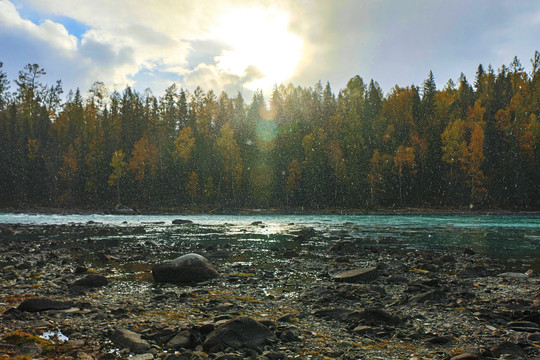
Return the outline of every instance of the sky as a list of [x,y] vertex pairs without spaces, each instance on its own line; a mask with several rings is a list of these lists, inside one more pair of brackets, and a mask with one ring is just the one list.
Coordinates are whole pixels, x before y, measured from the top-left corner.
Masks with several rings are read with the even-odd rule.
[[492,65],[496,71],[502,64],[509,65],[516,55],[528,72],[535,51],[540,49],[540,1],[534,0],[231,0],[0,0],[0,59],[15,91],[14,81],[26,64],[39,64],[47,73],[43,81],[51,85],[60,79],[66,92],[78,88],[85,94],[96,81],[104,82],[108,89],[121,91],[128,85],[143,93],[148,87],[159,97],[172,83],[190,91],[199,86],[204,90],[225,91],[232,97],[240,91],[248,102],[258,88],[268,95],[275,85],[291,83],[306,87],[329,82],[334,92],[344,88],[352,76],[359,75],[367,82],[372,79],[378,82],[385,94],[395,86],[421,85],[432,70],[438,88],[442,88],[450,78],[456,81],[462,71],[472,83],[478,64]]

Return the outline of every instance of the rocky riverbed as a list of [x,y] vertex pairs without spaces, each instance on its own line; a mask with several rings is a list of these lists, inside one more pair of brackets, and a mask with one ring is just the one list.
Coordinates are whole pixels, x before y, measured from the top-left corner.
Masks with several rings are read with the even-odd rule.
[[[210,226],[178,221],[173,224],[151,224],[114,226],[96,223],[59,225],[0,225],[0,358],[111,359],[378,359],[540,359],[540,279],[535,271],[519,263],[486,257],[469,249],[441,252],[413,250],[403,247],[397,238],[383,237],[367,243],[361,229],[347,223],[324,232],[291,224],[277,232],[265,233],[266,224],[259,222],[246,226],[227,224]],[[189,253],[201,254],[212,263],[220,276],[195,283],[169,284],[155,281],[151,272],[155,266]]]

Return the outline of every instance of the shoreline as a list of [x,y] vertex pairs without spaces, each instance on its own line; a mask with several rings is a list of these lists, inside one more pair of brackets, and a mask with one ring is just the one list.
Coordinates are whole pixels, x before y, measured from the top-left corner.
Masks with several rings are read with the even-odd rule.
[[540,216],[540,210],[519,210],[489,209],[440,209],[436,208],[428,209],[411,208],[381,209],[370,210],[364,209],[324,209],[320,210],[295,208],[283,209],[272,208],[260,209],[241,208],[239,209],[213,209],[209,210],[203,209],[182,208],[174,209],[167,208],[161,209],[150,209],[134,210],[135,212],[130,214],[118,212],[113,209],[91,209],[69,208],[42,207],[24,208],[9,208],[0,208],[0,213],[17,213],[63,215],[82,215],[101,214],[106,215],[110,214],[115,215],[198,215],[241,215],[245,216],[266,215],[380,215],[428,216],[430,215],[444,216]]
[[[374,244],[366,244],[359,230],[344,237],[342,227],[325,232],[291,224],[280,236],[281,245],[262,247],[258,241],[243,241],[255,237],[258,229],[264,234],[264,224],[246,226],[231,232],[229,226],[172,225],[166,234],[151,224],[122,227],[92,223],[83,225],[17,226],[0,233],[0,242],[6,251],[0,262],[0,354],[11,357],[26,355],[36,358],[51,358],[107,360],[136,358],[145,359],[247,359],[260,360],[309,358],[314,360],[335,359],[468,359],[499,358],[503,353],[532,359],[540,356],[540,318],[536,317],[540,308],[539,277],[528,265],[505,261],[470,250],[440,252],[408,248],[387,237],[382,237]],[[198,253],[210,260],[219,272],[219,277],[190,285],[159,284],[153,277],[153,268],[180,255]],[[216,347],[211,341],[236,324],[249,324],[253,330],[243,330],[238,340],[230,342],[228,337],[238,333],[234,327]],[[62,334],[47,341],[39,340],[42,334]],[[261,331],[265,338],[253,346]]]

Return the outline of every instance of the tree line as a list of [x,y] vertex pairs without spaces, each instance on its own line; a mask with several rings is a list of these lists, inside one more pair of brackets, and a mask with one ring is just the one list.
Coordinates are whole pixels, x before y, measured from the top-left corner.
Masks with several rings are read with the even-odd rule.
[[191,92],[171,84],[160,98],[148,90],[141,94],[128,86],[121,92],[109,92],[101,82],[95,82],[85,97],[79,89],[64,96],[61,81],[48,85],[41,83],[45,71],[37,64],[26,65],[12,85],[0,66],[0,207],[59,206],[69,208],[100,208],[122,203],[139,209],[192,207],[202,209],[252,207],[357,208],[404,207],[476,207],[510,209],[540,209],[540,54],[536,51],[527,72],[516,57],[509,66],[502,65],[496,72],[479,64],[472,84],[462,74],[455,83],[451,80],[439,91],[431,71],[421,86],[395,87],[385,95],[375,80],[367,82],[355,75],[336,96],[329,84],[318,83],[312,87],[277,85],[267,100],[259,90],[248,105],[239,93],[234,97],[197,88]]

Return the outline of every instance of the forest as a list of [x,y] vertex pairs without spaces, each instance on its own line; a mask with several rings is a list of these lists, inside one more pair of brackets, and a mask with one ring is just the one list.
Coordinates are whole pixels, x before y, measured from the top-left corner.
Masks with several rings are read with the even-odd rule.
[[46,71],[36,64],[28,64],[12,82],[0,67],[0,208],[51,207],[93,209],[111,208],[120,203],[139,210],[188,208],[201,210],[251,208],[309,209],[354,209],[423,208],[540,210],[540,54],[537,50],[526,70],[517,58],[497,70],[479,65],[472,83],[462,74],[456,82],[450,80],[438,91],[432,71],[420,86],[395,87],[385,95],[375,80],[366,82],[359,76],[351,77],[345,88],[334,94],[329,84],[318,83],[311,87],[280,85],[275,87],[267,100],[259,90],[248,102],[239,93],[234,97],[199,88],[190,91],[171,85],[161,97],[155,97],[149,88],[142,94],[127,86],[122,92],[107,90],[102,82],[97,82],[83,95],[79,89],[65,93],[60,80],[51,85],[41,83]]

